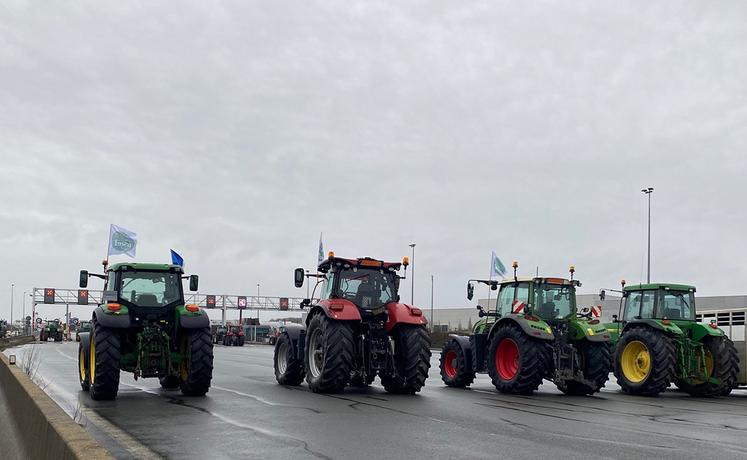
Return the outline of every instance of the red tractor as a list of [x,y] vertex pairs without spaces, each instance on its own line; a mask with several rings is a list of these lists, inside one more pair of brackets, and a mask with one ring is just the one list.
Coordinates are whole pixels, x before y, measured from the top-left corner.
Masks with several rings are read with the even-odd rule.
[[239,325],[229,325],[226,332],[223,338],[223,345],[228,346],[244,346],[245,340],[245,334],[243,326]]
[[331,251],[329,257],[318,265],[318,274],[306,274],[302,267],[295,270],[295,286],[301,288],[306,277],[317,277],[315,289],[321,284],[320,300],[312,302],[304,298],[300,308],[310,308],[305,326],[292,324],[282,326],[274,350],[274,364],[276,380],[282,385],[299,385],[305,379],[313,392],[331,393],[340,392],[346,385],[365,386],[370,385],[378,374],[384,388],[390,393],[415,394],[424,386],[430,366],[430,336],[426,328],[427,322],[420,308],[401,303],[398,291],[401,278],[397,271],[410,264],[406,256],[402,262],[385,262],[369,258],[348,259],[335,257]]

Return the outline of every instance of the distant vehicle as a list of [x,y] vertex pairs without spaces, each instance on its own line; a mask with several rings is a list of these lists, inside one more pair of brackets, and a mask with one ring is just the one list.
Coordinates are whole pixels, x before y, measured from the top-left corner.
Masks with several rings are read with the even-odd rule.
[[227,327],[220,325],[218,326],[213,326],[212,329],[213,330],[212,335],[212,342],[215,344],[222,344],[225,336],[227,332]]
[[245,340],[245,334],[243,326],[231,325],[233,326],[229,326],[227,331],[223,338],[223,345],[230,346],[244,346]]
[[90,332],[91,330],[91,322],[89,321],[81,321],[76,331],[76,342],[80,342],[80,337],[81,333]]
[[56,320],[47,320],[44,326],[40,332],[40,341],[45,342],[52,338],[56,342],[61,342],[63,339],[63,333],[61,324],[59,320],[55,319]]

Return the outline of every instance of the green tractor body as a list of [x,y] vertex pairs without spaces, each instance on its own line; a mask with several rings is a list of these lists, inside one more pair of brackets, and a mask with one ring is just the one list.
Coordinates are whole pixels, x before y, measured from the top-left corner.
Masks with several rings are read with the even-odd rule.
[[52,338],[56,342],[61,342],[63,339],[63,335],[62,326],[59,320],[46,320],[45,324],[40,332],[40,341],[45,342]]
[[[184,277],[182,266],[163,264],[123,263],[113,265],[101,275],[81,271],[80,286],[86,287],[89,276],[105,279],[105,284],[102,304],[97,306],[92,315],[90,333],[80,332],[79,361],[79,375],[82,388],[90,391],[92,399],[114,399],[117,395],[120,371],[131,372],[135,379],[157,377],[165,389],[181,388],[184,395],[203,396],[209,389],[212,377],[213,347],[209,319],[205,311],[194,305],[185,305],[182,283]],[[190,279],[190,290],[197,290],[198,278],[193,274]]]
[[481,320],[474,325],[473,332],[469,337],[453,335],[443,346],[440,362],[442,380],[450,387],[464,387],[471,385],[477,372],[488,372],[497,390],[507,393],[528,394],[536,390],[544,379],[553,381],[561,391],[567,394],[579,395],[592,394],[600,390],[608,379],[611,366],[611,360],[608,342],[610,337],[604,326],[587,314],[578,314],[576,306],[576,287],[580,285],[578,281],[559,278],[519,278],[515,277],[504,281],[472,280],[468,285],[468,299],[472,299],[474,288],[472,281],[487,284],[493,290],[499,290],[495,310],[485,311],[479,306]]
[[222,325],[212,327],[213,332],[212,339],[213,344],[223,344],[224,338],[227,333],[227,327]]
[[80,343],[80,337],[82,333],[90,333],[91,329],[91,322],[89,321],[81,321],[77,328],[76,333],[76,341]]
[[666,283],[651,283],[624,287],[620,310],[623,315],[605,326],[611,337],[611,345],[615,359],[614,371],[621,388],[627,393],[654,396],[662,392],[672,383],[694,396],[715,396],[728,394],[736,383],[739,361],[733,344],[725,334],[715,323],[705,324],[696,322],[695,286]]

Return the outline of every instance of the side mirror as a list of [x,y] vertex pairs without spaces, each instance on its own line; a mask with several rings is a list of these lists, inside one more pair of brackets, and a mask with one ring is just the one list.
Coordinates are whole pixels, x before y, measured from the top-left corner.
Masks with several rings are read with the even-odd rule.
[[294,272],[294,283],[296,288],[301,288],[303,285],[305,276],[305,272],[303,268],[296,268]]
[[80,271],[79,280],[79,287],[84,288],[86,288],[88,284],[88,271],[86,270],[82,270]]
[[478,311],[478,316],[482,318],[483,317],[486,315],[484,311],[482,306],[478,305],[476,307]]
[[304,298],[300,304],[300,308],[303,309],[307,306],[309,306],[311,302],[311,300],[307,298],[305,300]]
[[606,297],[606,291],[603,289],[604,290],[600,290],[599,297],[601,301],[604,301]]
[[467,298],[468,300],[472,300],[474,296],[474,286],[472,283],[468,283],[467,286]]
[[198,275],[190,275],[189,280],[189,287],[190,291],[194,291],[193,292],[198,290],[199,280],[199,279]]

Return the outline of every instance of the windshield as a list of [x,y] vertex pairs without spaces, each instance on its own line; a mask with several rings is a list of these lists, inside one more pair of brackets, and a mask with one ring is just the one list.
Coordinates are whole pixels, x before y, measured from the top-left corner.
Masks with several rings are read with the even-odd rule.
[[575,308],[575,294],[573,286],[567,285],[545,284],[537,284],[535,290],[535,297],[536,305],[533,312],[542,319],[558,319],[568,317]]
[[396,300],[396,291],[394,279],[394,275],[390,273],[384,274],[375,270],[357,269],[359,270],[347,269],[339,272],[337,277],[339,280],[334,297],[343,298],[351,301],[361,308],[367,309],[379,306]]
[[695,320],[694,294],[688,291],[663,291],[660,300],[659,313],[661,317],[673,320]]
[[162,307],[177,301],[181,300],[181,278],[179,274],[166,272],[144,271],[125,271],[121,273],[120,298],[137,306],[144,307]]

